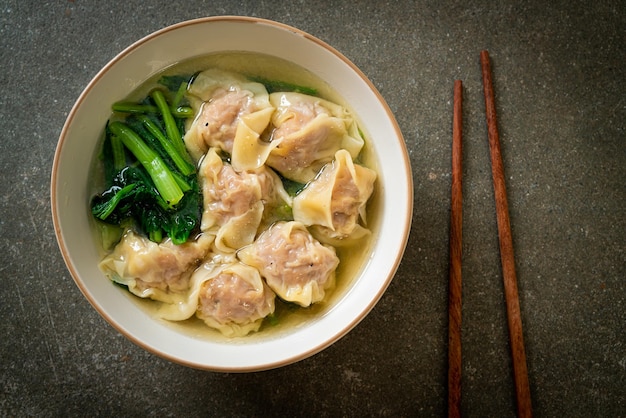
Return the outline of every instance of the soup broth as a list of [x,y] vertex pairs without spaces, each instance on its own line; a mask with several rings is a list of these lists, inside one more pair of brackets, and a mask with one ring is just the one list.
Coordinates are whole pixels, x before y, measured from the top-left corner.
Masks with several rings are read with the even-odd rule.
[[[323,316],[345,297],[350,297],[349,290],[369,261],[372,244],[378,234],[378,213],[382,210],[379,197],[382,180],[379,175],[374,184],[374,190],[367,204],[367,227],[372,233],[348,246],[335,247],[340,261],[336,271],[336,279],[334,288],[327,292],[324,300],[305,308],[282,300],[276,297],[274,314],[269,318],[265,318],[260,329],[243,337],[229,338],[222,336],[220,332],[210,328],[201,320],[193,316],[189,319],[181,321],[159,320],[165,325],[183,334],[197,338],[242,343],[249,339],[277,338],[282,335],[307,326]],[[125,100],[140,100],[156,87],[158,79],[165,75],[193,74],[211,68],[217,68],[247,76],[279,81],[314,88],[319,97],[340,105],[351,111],[350,106],[326,83],[310,72],[292,63],[267,55],[239,52],[226,52],[194,58],[169,67],[145,82],[129,95]],[[366,142],[355,162],[378,172],[377,159],[367,133],[353,111],[352,116],[359,126],[359,131]],[[121,288],[119,291],[155,318],[162,302],[140,298]],[[102,190],[102,164],[96,157],[93,164],[91,196]],[[98,246],[104,257],[109,251],[104,248],[94,220],[94,235]]]

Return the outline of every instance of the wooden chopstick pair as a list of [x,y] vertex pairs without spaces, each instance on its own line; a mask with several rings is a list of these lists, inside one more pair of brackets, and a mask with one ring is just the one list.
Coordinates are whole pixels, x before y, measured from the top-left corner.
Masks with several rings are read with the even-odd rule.
[[[491,68],[488,51],[483,50],[480,54],[492,172],[500,250],[511,354],[512,358],[518,417],[532,417],[532,409],[523,336],[508,205],[496,114]],[[461,345],[462,301],[462,236],[462,81],[456,80],[454,84],[453,116],[452,169],[450,238],[449,301],[448,385],[448,417],[460,417],[462,353]]]

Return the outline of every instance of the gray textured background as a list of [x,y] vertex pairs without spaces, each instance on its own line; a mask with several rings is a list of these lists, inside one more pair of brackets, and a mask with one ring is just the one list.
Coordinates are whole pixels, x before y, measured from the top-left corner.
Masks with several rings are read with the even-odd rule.
[[[623,1],[483,1],[295,1],[282,3],[266,1],[5,1],[0,2],[0,201],[0,273],[3,280],[0,289],[0,416],[287,416],[443,416],[446,410],[447,285],[452,89],[454,79],[462,79],[465,85],[463,411],[468,416],[513,416],[515,405],[501,280],[479,58],[481,48],[491,53],[515,248],[533,404],[537,416],[626,416],[626,289],[625,280],[626,68],[626,7]],[[221,374],[188,369],[153,356],[122,337],[94,311],[72,281],[57,248],[50,214],[49,181],[56,141],[73,102],[98,70],[129,44],[155,30],[191,18],[228,14],[259,16],[295,26],[333,45],[359,66],[386,98],[405,136],[414,170],[415,209],[409,247],[393,283],[369,316],[343,339],[314,357],[278,370],[248,374]]]

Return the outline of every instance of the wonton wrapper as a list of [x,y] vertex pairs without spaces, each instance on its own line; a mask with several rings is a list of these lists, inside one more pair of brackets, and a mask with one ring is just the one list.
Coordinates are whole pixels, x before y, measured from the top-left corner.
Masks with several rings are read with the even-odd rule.
[[247,115],[241,117],[238,125],[233,143],[232,156],[231,161],[233,168],[237,171],[251,170],[256,169],[264,165],[270,153],[279,142],[269,143],[261,139],[260,136],[269,123],[270,118],[275,109],[267,107],[266,109]]
[[162,306],[158,313],[161,318],[178,321],[187,319],[194,315],[201,319],[210,327],[218,330],[227,337],[233,337],[244,336],[259,329],[264,318],[274,312],[275,306],[275,294],[262,279],[257,269],[235,261],[229,264],[221,264],[210,261],[200,266],[192,275],[190,281],[190,289],[185,300],[176,304]]
[[355,164],[347,150],[339,150],[335,155],[335,159],[323,168],[320,174],[303,189],[293,200],[293,214],[294,220],[315,228],[315,236],[325,242],[332,240],[334,244],[348,238],[359,238],[370,232],[359,224],[359,218],[366,225],[366,204],[372,193],[377,175],[374,170]]
[[264,224],[264,214],[270,215],[271,209],[281,204],[291,205],[291,198],[284,189],[279,177],[271,170],[264,166],[258,169],[236,172],[231,165],[223,162],[216,152],[215,148],[211,148],[201,163],[199,171],[200,185],[203,193],[204,207],[200,230],[216,235],[215,245],[221,251],[230,252],[249,244],[253,241],[260,226]]
[[[269,96],[263,84],[250,81],[240,75],[215,68],[201,72],[193,81],[189,89],[189,93],[192,97],[192,105],[197,116],[188,128],[184,138],[185,144],[191,156],[198,162],[210,147],[218,147],[227,152],[234,154],[233,158],[237,161],[236,165],[238,170],[258,167],[251,167],[253,159],[249,154],[250,144],[263,145],[252,140],[258,137],[266,128],[269,123],[273,108],[269,102]],[[238,141],[243,143],[237,146]]]
[[158,244],[136,233],[131,229],[127,229],[113,251],[102,259],[99,265],[100,269],[113,281],[127,286],[130,292],[142,298],[149,298],[163,302],[172,303],[178,300],[188,289],[190,276],[206,255],[214,237],[202,233],[198,238],[179,245],[174,244],[169,238]]
[[276,109],[272,117],[272,123],[274,127],[271,138],[271,144],[275,144],[267,159],[267,164],[275,169],[285,177],[301,183],[306,183],[314,177],[324,165],[332,160],[336,151],[342,148],[348,150],[352,157],[356,158],[364,144],[364,140],[360,136],[356,125],[347,109],[341,106],[317,97],[296,93],[271,93],[269,101]]
[[339,260],[333,247],[321,245],[308,231],[304,225],[298,222],[277,222],[261,234],[254,243],[238,251],[237,256],[243,263],[257,268],[265,279],[270,288],[283,300],[296,303],[304,307],[323,300],[325,296],[325,292],[333,287],[335,282],[335,273]]

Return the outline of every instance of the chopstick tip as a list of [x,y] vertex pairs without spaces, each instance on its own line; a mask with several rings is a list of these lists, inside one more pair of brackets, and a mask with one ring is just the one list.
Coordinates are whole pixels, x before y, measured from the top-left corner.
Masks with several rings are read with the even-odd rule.
[[485,49],[480,52],[480,56],[481,62],[483,62],[484,63],[489,61],[489,54],[488,50]]

